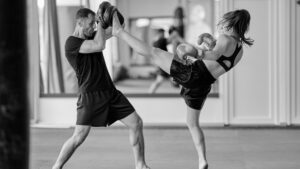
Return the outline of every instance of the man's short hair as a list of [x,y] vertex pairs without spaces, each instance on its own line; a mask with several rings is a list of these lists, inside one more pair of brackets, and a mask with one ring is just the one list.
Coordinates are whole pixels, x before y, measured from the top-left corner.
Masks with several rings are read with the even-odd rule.
[[95,16],[95,12],[87,8],[82,8],[78,10],[76,14],[76,19],[85,18],[87,18],[89,14],[91,14]]

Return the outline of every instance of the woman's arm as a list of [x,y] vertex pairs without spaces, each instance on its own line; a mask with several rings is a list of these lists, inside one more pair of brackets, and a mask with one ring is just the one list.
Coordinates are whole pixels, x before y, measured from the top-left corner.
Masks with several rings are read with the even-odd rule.
[[226,35],[220,35],[216,42],[216,46],[210,51],[206,50],[201,50],[199,54],[200,57],[205,60],[217,60],[222,54],[223,56],[225,52],[226,53],[230,44],[230,41]]

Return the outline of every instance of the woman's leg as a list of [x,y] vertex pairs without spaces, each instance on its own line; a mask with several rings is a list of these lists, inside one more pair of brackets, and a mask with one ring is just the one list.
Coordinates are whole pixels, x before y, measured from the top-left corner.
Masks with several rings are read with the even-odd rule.
[[205,143],[204,134],[202,130],[199,125],[199,120],[200,110],[193,109],[188,106],[187,107],[187,125],[192,136],[193,141],[197,151],[199,160],[199,169],[206,169],[208,164],[207,163],[206,156],[206,152]]
[[114,15],[112,31],[112,35],[113,35],[123,40],[134,50],[139,54],[145,56],[154,58],[153,59],[155,64],[165,71],[166,73],[170,74],[170,69],[172,61],[174,56],[173,54],[160,49],[159,48],[155,48],[135,37],[123,29],[116,15]]
[[170,70],[173,59],[175,55],[171,53],[165,51],[158,48],[153,48],[151,56],[154,62],[154,64],[156,64],[158,66],[164,71],[168,74],[170,74]]

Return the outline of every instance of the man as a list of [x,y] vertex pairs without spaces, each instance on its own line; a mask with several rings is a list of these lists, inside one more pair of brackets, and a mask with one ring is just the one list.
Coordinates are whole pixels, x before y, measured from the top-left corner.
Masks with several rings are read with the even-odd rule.
[[[144,151],[144,141],[142,129],[142,121],[133,107],[122,93],[116,89],[109,75],[104,59],[102,51],[105,47],[106,40],[111,37],[111,27],[104,30],[99,23],[96,25],[96,17],[94,12],[86,8],[81,8],[76,15],[76,26],[73,35],[68,38],[65,45],[66,56],[69,62],[75,71],[78,79],[79,95],[77,105],[77,119],[74,134],[65,142],[57,159],[52,169],[61,169],[75,151],[83,142],[89,133],[91,127],[107,126],[119,120],[129,128],[130,142],[133,148],[135,160],[136,169],[146,169],[148,168],[145,162]],[[93,31],[97,26],[97,32]]]

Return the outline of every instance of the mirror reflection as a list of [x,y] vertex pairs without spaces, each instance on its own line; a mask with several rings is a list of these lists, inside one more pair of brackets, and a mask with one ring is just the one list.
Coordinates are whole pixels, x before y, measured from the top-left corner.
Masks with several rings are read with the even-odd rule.
[[[156,47],[172,52],[179,43],[177,39],[180,38],[189,43],[196,44],[198,35],[205,33],[209,33],[214,34],[215,28],[216,8],[218,1],[204,0],[181,0],[183,1],[169,0],[160,1],[158,0],[122,0],[110,0],[112,4],[116,5],[125,17],[126,29],[138,38]],[[64,45],[68,36],[72,35],[75,25],[75,14],[78,9],[82,7],[88,7],[95,11],[102,1],[90,0],[67,1],[61,0],[52,1],[38,0],[39,12],[40,58],[40,90],[42,95],[57,94],[76,94],[78,89],[76,75],[66,59],[64,51]],[[117,88],[126,94],[147,94],[151,95],[160,94],[173,94],[177,96],[180,90],[180,86],[173,81],[167,74],[153,64],[151,59],[137,54],[125,43],[112,37],[108,42],[104,51],[105,60],[110,74]],[[211,93],[218,93],[218,81],[212,87]],[[150,5],[156,8],[146,8]],[[136,11],[134,14],[127,11]],[[132,10],[128,8],[136,8]],[[149,9],[156,9],[154,11]]]
[[[127,71],[119,71],[124,75],[119,75],[123,77],[116,80],[116,86],[122,90],[131,93],[147,93],[151,94],[158,93],[179,93],[179,85],[174,82],[170,76],[162,70],[153,64],[152,59],[138,54],[130,48],[129,61],[129,66],[123,69]],[[160,17],[161,18],[142,18],[130,19],[129,23],[130,27],[129,31],[139,39],[140,39],[155,47],[157,47],[167,51],[173,51],[173,44],[169,32],[175,29],[173,25],[173,17],[168,17],[164,18]]]

